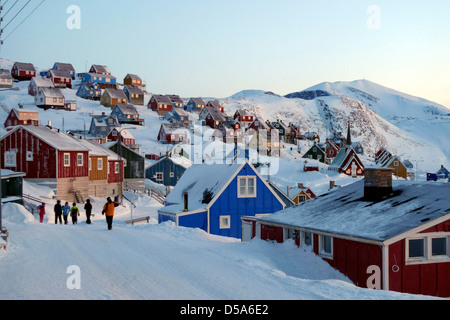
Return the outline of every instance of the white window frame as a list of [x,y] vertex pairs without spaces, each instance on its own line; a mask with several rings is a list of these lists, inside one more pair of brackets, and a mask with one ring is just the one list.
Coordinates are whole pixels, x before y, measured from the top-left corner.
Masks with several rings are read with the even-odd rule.
[[31,151],[27,151],[26,154],[26,161],[33,161],[34,157],[33,156],[33,152]]
[[[256,176],[238,176],[237,179],[237,188],[238,198],[256,198],[257,196],[257,181]],[[254,186],[254,190],[252,194],[249,194],[248,189],[248,182],[249,180],[253,180],[254,181],[253,188]],[[246,189],[245,193],[242,193],[241,190],[240,185],[241,187],[241,181],[246,181],[245,185],[245,189]]]
[[4,153],[5,167],[16,167],[17,165],[17,152],[13,150],[9,150],[11,151],[7,151]]
[[[405,239],[405,265],[418,264],[436,263],[441,262],[450,262],[450,232],[434,232],[432,233],[426,233],[414,235],[409,237]],[[420,257],[409,257],[409,241],[418,239],[423,239],[424,243],[424,256]],[[446,254],[442,255],[432,255],[432,240],[439,238],[447,238],[446,247]]]
[[[155,180],[158,181],[162,181],[164,180],[164,176],[163,172],[156,172],[155,175]],[[160,175],[161,178],[157,177]]]
[[[333,249],[334,245],[333,237],[328,235],[319,235],[319,255],[322,257],[330,259],[333,259]],[[331,244],[330,243],[331,248],[331,252],[326,252],[324,248],[325,248],[325,242],[326,238],[330,238]]]
[[84,157],[83,153],[77,153],[77,166],[83,166],[84,162]]
[[115,172],[114,170],[115,174],[118,174],[120,170],[120,166],[119,162],[116,162],[115,165]]
[[103,160],[102,158],[98,158],[97,161],[97,170],[103,170]]
[[[304,247],[312,249],[310,250],[312,251],[314,247],[314,234],[312,232],[306,231],[300,231],[300,247]],[[311,244],[309,245],[308,246],[305,242],[306,237],[306,233],[312,234],[311,235]]]
[[70,153],[64,153],[63,155],[64,167],[70,167]]
[[230,229],[231,227],[231,216],[229,215],[223,215],[219,216],[219,228],[222,229]]

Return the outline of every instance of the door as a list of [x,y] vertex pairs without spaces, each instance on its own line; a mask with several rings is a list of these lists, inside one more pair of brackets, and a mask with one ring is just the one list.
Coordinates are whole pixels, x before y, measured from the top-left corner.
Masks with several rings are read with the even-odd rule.
[[248,221],[242,221],[242,240],[243,242],[247,242],[251,240],[252,239],[253,231],[253,223]]

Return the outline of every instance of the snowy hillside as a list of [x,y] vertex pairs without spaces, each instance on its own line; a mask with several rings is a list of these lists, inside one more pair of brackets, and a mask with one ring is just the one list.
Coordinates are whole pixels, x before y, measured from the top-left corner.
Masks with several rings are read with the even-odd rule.
[[330,135],[334,131],[346,133],[347,122],[351,123],[353,141],[361,142],[365,149],[365,154],[370,156],[383,147],[404,159],[408,159],[415,164],[420,162],[420,169],[434,172],[442,165],[448,166],[450,162],[450,110],[433,102],[407,95],[365,80],[361,80],[352,82],[324,83],[287,96],[292,98],[282,97],[269,92],[258,90],[246,90],[222,100],[228,113],[233,113],[240,108],[244,108],[258,115],[263,119],[272,121],[279,119],[287,123],[292,122],[299,125],[303,132],[313,131],[318,132],[321,138]]

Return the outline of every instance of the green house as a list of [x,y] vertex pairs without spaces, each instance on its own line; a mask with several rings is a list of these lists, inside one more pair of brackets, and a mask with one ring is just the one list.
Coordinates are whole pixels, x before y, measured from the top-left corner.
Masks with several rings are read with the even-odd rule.
[[5,169],[1,169],[1,193],[2,203],[11,202],[23,204],[23,178],[26,174],[22,172],[16,172],[11,170]]
[[327,162],[326,161],[326,155],[325,148],[320,147],[319,145],[315,143],[303,156],[303,158],[317,160],[323,163]]
[[126,184],[130,189],[141,190],[145,190],[145,157],[137,152],[131,149],[122,143],[119,145],[117,141],[109,142],[104,145],[111,150],[125,159],[124,178]]

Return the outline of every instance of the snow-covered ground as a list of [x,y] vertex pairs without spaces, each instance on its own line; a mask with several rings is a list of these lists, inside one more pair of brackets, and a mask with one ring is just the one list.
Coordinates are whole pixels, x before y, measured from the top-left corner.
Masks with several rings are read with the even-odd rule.
[[[278,244],[256,240],[244,242],[234,239],[210,235],[198,229],[175,227],[169,223],[157,224],[155,219],[147,223],[128,225],[123,222],[131,216],[129,208],[120,207],[114,221],[113,230],[108,231],[103,216],[99,214],[100,202],[94,201],[95,216],[91,225],[85,224],[84,209],[77,225],[55,225],[51,209],[42,224],[22,206],[15,204],[3,204],[4,224],[10,233],[7,251],[0,251],[0,299],[79,300],[143,299],[166,300],[329,300],[363,300],[433,299],[429,297],[358,288],[345,277],[312,253],[296,247],[293,242]],[[143,195],[134,195],[134,200],[138,206],[134,211],[137,215],[148,215],[155,218],[158,206]]]

